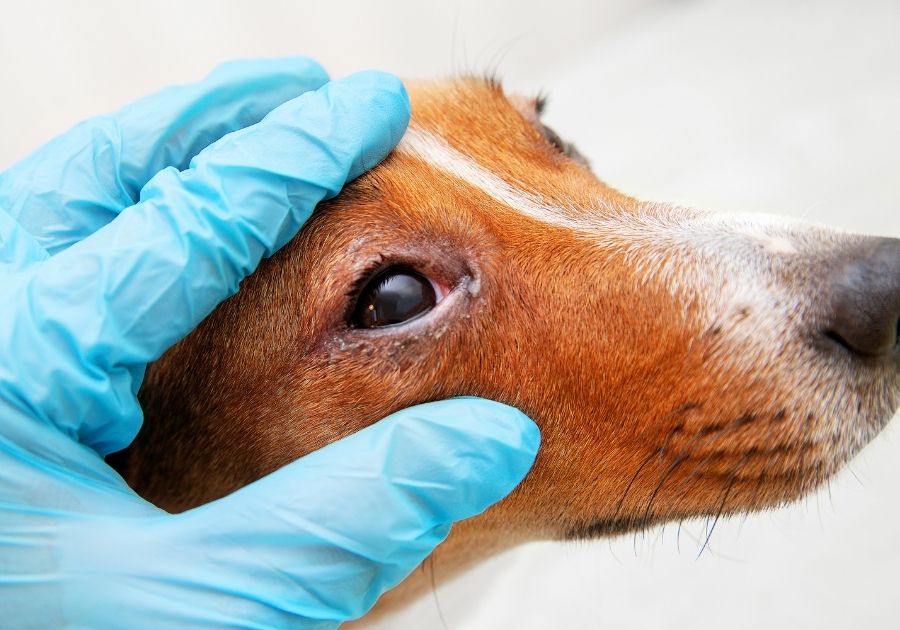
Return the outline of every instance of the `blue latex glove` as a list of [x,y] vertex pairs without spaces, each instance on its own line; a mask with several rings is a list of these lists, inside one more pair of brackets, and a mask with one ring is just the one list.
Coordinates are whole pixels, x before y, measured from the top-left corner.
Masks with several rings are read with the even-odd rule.
[[329,83],[323,70],[308,60],[292,59],[227,64],[197,85],[173,88],[71,130],[0,176],[0,626],[57,627],[331,627],[365,612],[382,592],[400,581],[447,535],[452,522],[476,514],[507,494],[530,469],[540,439],[535,425],[515,410],[479,399],[458,399],[411,408],[304,458],[227,497],[182,514],[171,515],[138,498],[101,457],[131,443],[143,418],[135,398],[146,364],[189,331],[266,257],[292,237],[319,200],[335,195],[345,182],[379,162],[402,136],[410,108],[402,84],[390,76],[370,72]]

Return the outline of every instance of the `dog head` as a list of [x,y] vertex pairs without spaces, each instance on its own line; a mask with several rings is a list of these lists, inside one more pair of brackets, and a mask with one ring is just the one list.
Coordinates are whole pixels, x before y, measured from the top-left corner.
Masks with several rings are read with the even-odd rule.
[[322,204],[298,236],[247,280],[238,293],[150,369],[141,396],[147,419],[129,457],[126,476],[140,493],[168,509],[182,509],[215,498],[406,406],[451,396],[478,395],[519,407],[542,427],[542,447],[533,470],[514,494],[482,517],[487,526],[520,533],[520,537],[576,537],[615,533],[675,518],[751,510],[796,499],[835,472],[882,428],[900,403],[900,351],[896,345],[900,302],[900,241],[860,237],[782,219],[712,214],[632,199],[601,183],[574,151],[541,123],[538,102],[508,96],[492,81],[463,79],[410,85],[414,120],[400,145],[381,165],[349,185],[337,199]]

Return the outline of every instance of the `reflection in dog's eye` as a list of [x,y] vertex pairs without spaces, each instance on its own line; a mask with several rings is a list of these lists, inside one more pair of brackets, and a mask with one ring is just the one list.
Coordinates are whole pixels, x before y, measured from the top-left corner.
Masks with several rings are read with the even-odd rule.
[[389,326],[404,323],[425,313],[436,305],[437,297],[432,284],[424,277],[407,269],[394,267],[381,273],[368,283],[359,296],[352,316],[351,325],[360,328],[373,328]]

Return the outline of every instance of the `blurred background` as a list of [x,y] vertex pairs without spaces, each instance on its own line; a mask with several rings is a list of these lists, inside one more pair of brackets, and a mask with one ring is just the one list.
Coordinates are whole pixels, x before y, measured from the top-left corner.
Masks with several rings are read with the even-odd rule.
[[[861,232],[900,237],[900,3],[894,0],[602,0],[313,3],[277,0],[164,2],[96,1],[89,3],[33,1],[5,4],[0,29],[0,169],[83,118],[110,110],[168,84],[196,80],[221,61],[241,57],[306,54],[317,58],[336,76],[375,66],[409,78],[495,71],[510,91],[550,93],[547,122],[588,156],[600,178],[634,196],[720,210],[778,212]],[[900,440],[896,421],[824,491],[791,508],[720,522],[703,554],[706,522],[685,523],[677,541],[675,526],[607,542],[530,545],[493,559],[461,579],[445,586],[379,627],[417,630],[564,629],[900,629],[900,535]]]

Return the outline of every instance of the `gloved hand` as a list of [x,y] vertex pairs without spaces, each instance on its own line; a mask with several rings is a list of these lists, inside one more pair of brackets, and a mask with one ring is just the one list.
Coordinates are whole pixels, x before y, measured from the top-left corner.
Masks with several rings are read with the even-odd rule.
[[335,195],[344,183],[379,162],[402,136],[410,112],[403,86],[391,76],[370,72],[329,83],[323,71],[309,60],[293,59],[225,64],[198,85],[173,88],[111,114],[82,124],[0,175],[0,624],[6,627],[331,627],[365,612],[382,592],[401,580],[447,535],[452,522],[478,513],[507,494],[530,469],[540,439],[535,425],[513,409],[476,399],[456,399],[409,409],[306,457],[229,496],[183,514],[171,515],[137,497],[101,457],[131,443],[143,418],[135,396],[146,365],[194,327],[216,304],[237,290],[240,280],[295,234],[319,200]]

